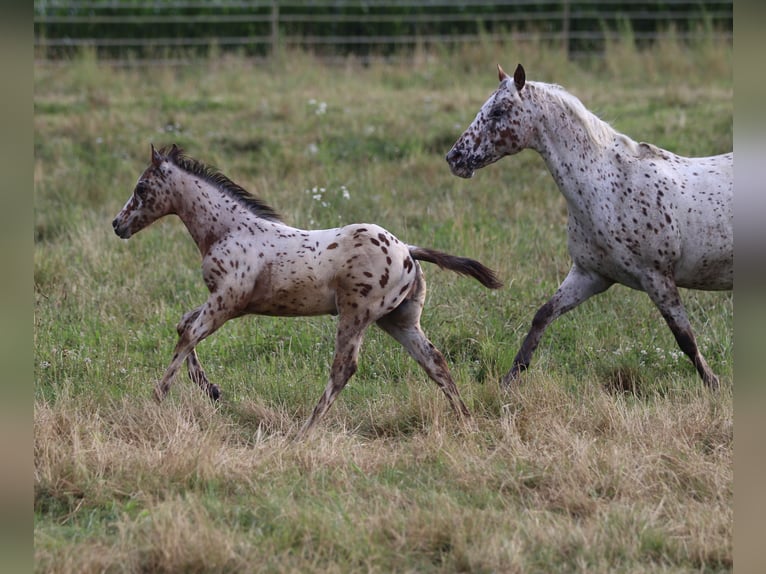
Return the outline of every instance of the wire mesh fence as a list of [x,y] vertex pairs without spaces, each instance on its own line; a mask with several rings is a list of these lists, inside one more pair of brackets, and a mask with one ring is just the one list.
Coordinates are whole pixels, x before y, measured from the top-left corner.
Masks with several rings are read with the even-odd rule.
[[351,54],[363,58],[392,56],[418,47],[449,46],[458,44],[533,39],[560,45],[572,57],[602,53],[607,42],[628,35],[636,44],[649,43],[670,35],[688,42],[698,38],[731,39],[733,35],[733,0],[714,2],[674,0],[647,2],[620,1],[482,0],[270,0],[169,0],[34,0],[35,51],[37,59],[57,59],[86,48],[94,49],[99,57],[125,61],[168,56],[172,54],[205,55],[212,49],[237,50],[253,57],[270,57],[285,48],[301,48],[327,59]]

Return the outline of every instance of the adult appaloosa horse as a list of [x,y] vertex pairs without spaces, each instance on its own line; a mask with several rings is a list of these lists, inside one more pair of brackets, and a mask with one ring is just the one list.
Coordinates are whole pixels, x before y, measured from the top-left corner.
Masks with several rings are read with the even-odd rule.
[[529,147],[539,152],[568,204],[568,245],[573,264],[568,274],[552,297],[535,314],[531,328],[502,383],[509,386],[528,366],[545,330],[556,318],[616,283],[646,292],[662,314],[682,351],[690,358],[707,387],[717,388],[720,382],[699,351],[687,314],[679,296],[678,287],[706,290],[730,290],[733,286],[733,153],[699,158],[686,158],[647,143],[639,143],[618,132],[587,110],[577,98],[558,85],[526,81],[524,68],[519,64],[511,78],[498,65],[499,85],[445,157],[453,174],[469,179],[476,170]]
[[195,346],[229,320],[247,314],[281,316],[338,315],[335,354],[327,387],[299,434],[305,434],[330,407],[357,368],[358,354],[365,330],[374,322],[401,344],[445,393],[449,404],[458,416],[469,416],[443,356],[421,331],[420,318],[426,295],[425,281],[418,260],[430,262],[455,272],[473,277],[492,290],[501,286],[493,271],[474,260],[402,243],[388,231],[374,224],[356,224],[325,230],[303,230],[286,225],[270,207],[219,172],[183,154],[175,144],[169,149],[151,150],[151,163],[140,177],[128,201],[112,223],[117,236],[127,239],[164,215],[176,214],[183,222],[202,254],[202,274],[210,293],[205,303],[184,315],[177,326],[179,339],[169,366],[155,389],[155,396],[160,402],[167,394],[180,365],[186,360],[190,378],[214,399],[219,398],[219,386],[210,383],[198,359]]

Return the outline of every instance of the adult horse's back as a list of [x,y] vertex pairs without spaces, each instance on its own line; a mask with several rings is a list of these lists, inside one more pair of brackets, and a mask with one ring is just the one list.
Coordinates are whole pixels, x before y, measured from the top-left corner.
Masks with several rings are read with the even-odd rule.
[[699,350],[685,310],[678,293],[678,287],[708,290],[728,290],[733,288],[733,153],[701,158],[682,157],[647,143],[639,143],[618,132],[587,110],[578,99],[557,85],[526,81],[524,69],[519,64],[512,79],[498,66],[500,84],[446,156],[453,174],[469,179],[476,170],[529,147],[540,153],[568,204],[568,246],[574,264],[554,295],[536,313],[531,328],[502,383],[508,386],[529,364],[546,327],[559,316],[617,282],[646,292],[660,311],[684,353],[689,356],[704,382],[710,387],[718,387],[718,380]]

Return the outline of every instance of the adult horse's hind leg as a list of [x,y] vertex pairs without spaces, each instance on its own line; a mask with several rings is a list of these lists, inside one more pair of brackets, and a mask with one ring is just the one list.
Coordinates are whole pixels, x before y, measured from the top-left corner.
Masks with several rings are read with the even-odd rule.
[[689,357],[703,381],[710,389],[717,389],[720,381],[710,368],[698,348],[686,311],[680,298],[676,284],[672,278],[658,274],[648,276],[644,281],[644,289],[657,307],[671,330],[681,350]]
[[447,364],[441,352],[431,343],[422,330],[419,323],[425,297],[425,282],[420,274],[408,298],[395,309],[377,321],[377,325],[399,342],[435,382],[444,393],[452,409],[459,417],[470,418],[470,413],[462,399],[451,375]]
[[505,387],[509,387],[528,366],[546,328],[556,319],[563,314],[571,310],[592,296],[602,292],[609,288],[613,282],[599,275],[583,270],[575,264],[552,297],[542,306],[538,310],[533,319],[531,327],[520,348],[509,371],[503,378],[501,384]]
[[305,436],[322,416],[327,412],[339,394],[356,371],[358,362],[358,355],[363,339],[364,332],[369,325],[369,320],[365,321],[357,314],[345,313],[341,311],[339,315],[334,358],[330,374],[330,378],[323,394],[320,398],[308,420],[304,424],[298,434],[298,438]]
[[[195,383],[213,400],[218,400],[220,397],[220,389],[217,385],[210,383],[197,355],[196,349],[192,349],[186,359],[189,378]],[[176,328],[179,336],[181,336],[191,322],[195,320],[199,314],[202,306],[186,313],[179,322]]]

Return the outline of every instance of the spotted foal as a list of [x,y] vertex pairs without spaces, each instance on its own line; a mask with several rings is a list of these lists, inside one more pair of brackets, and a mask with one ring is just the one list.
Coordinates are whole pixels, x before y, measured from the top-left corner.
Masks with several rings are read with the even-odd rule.
[[205,303],[184,315],[176,328],[180,336],[169,366],[154,390],[159,402],[165,397],[178,370],[186,359],[190,378],[214,399],[219,399],[220,388],[209,381],[196,355],[195,346],[231,319],[248,314],[283,316],[338,315],[335,352],[327,387],[299,434],[305,434],[325,414],[357,368],[358,355],[364,332],[373,322],[399,342],[439,386],[458,417],[469,417],[445,360],[421,330],[420,319],[426,295],[426,283],[417,259],[429,262],[474,279],[493,290],[501,286],[493,271],[474,260],[402,243],[388,231],[374,224],[356,224],[326,230],[302,230],[283,224],[274,210],[220,173],[185,155],[176,145],[158,151],[152,146],[150,165],[139,178],[134,191],[112,224],[117,235],[125,240],[164,215],[176,214],[184,223],[201,252],[203,277],[210,293]]

